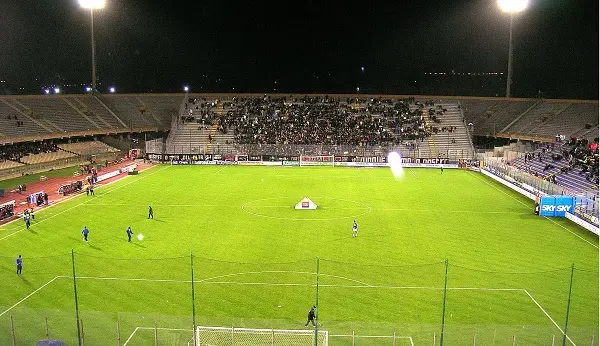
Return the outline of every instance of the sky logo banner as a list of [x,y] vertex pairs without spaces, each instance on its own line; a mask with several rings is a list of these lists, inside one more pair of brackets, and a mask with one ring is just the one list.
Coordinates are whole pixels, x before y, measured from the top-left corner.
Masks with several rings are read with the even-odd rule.
[[575,201],[574,197],[568,196],[545,196],[541,198],[540,205],[540,215],[543,216],[561,217],[565,217],[567,212],[572,213],[574,212]]

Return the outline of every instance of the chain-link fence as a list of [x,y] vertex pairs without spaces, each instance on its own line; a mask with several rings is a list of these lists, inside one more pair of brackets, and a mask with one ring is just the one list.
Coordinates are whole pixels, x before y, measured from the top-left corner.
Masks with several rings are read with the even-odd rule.
[[[237,263],[192,256],[152,259],[99,257],[75,253],[23,259],[23,273],[17,276],[8,258],[0,262],[0,271],[6,279],[0,282],[0,345],[30,345],[42,340],[59,340],[69,345],[149,345],[153,344],[194,345],[194,331],[199,327],[224,327],[221,338],[228,345],[249,344],[243,340],[261,340],[259,344],[274,345],[299,343],[310,345],[305,332],[296,332],[299,338],[294,337],[294,330],[321,331],[328,333],[328,345],[469,345],[511,344],[530,345],[598,345],[598,269],[577,266],[530,272],[485,270],[446,261],[432,263],[391,266],[348,263],[339,260],[321,259],[276,263]],[[308,309],[316,305],[315,328],[307,317]],[[234,332],[239,328],[248,328],[248,333]],[[279,338],[280,330],[290,331]]]

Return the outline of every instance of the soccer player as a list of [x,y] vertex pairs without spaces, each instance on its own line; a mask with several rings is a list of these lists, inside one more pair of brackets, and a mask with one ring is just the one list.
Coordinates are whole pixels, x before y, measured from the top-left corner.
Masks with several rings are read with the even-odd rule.
[[149,206],[148,215],[148,219],[152,218],[153,220],[153,210],[151,206]]
[[31,208],[30,213],[31,219],[34,220],[35,220],[34,210],[35,209]]
[[29,213],[25,213],[24,216],[24,221],[27,229],[31,228],[30,227],[30,217]]
[[22,271],[22,259],[21,255],[18,255],[18,257],[15,262],[16,263],[16,267],[17,275],[21,275]]
[[352,231],[352,237],[357,237],[358,233],[358,226],[356,222],[356,221],[353,222]]
[[128,242],[131,242],[131,237],[133,234],[133,233],[130,226],[129,226],[126,231],[128,238]]
[[82,231],[82,233],[84,237],[84,241],[88,242],[88,237],[89,231],[85,225]]
[[440,174],[443,174],[444,167],[441,165],[440,166]]
[[307,322],[305,323],[305,327],[308,326],[308,323],[311,322],[313,326],[316,326],[315,321],[315,312],[316,306],[312,306],[309,311],[308,314]]

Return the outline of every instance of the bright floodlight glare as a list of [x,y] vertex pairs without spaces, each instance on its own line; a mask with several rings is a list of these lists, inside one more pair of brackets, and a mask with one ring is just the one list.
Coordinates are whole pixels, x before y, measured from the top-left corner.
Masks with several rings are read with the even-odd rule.
[[395,178],[399,179],[403,178],[404,174],[401,157],[397,152],[390,152],[387,157],[388,166],[389,166]]
[[88,86],[85,88],[86,92],[91,92],[92,88]]
[[498,5],[502,11],[512,13],[520,12],[526,9],[528,5],[529,1],[530,0],[498,0]]
[[79,3],[82,8],[91,9],[100,9],[105,7],[106,0],[79,0]]
[[60,93],[60,89],[58,87],[54,88],[55,95],[56,94]]
[[50,92],[50,90],[48,89],[44,89],[45,94],[49,94]]
[[115,87],[110,87],[109,90],[111,93],[115,93],[116,90]]
[[189,87],[188,86],[184,86],[184,88],[183,88],[185,92],[188,92],[189,91]]

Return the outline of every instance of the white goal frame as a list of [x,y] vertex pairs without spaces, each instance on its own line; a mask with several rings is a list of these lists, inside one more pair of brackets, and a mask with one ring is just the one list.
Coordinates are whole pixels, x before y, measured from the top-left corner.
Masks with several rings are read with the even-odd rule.
[[[314,339],[315,331],[311,329],[292,330],[280,329],[265,329],[222,327],[197,326],[195,332],[195,346],[219,346],[223,345],[232,346],[236,345],[236,338],[239,345],[249,345],[253,344],[252,340],[248,340],[248,338],[261,340],[261,342],[254,344],[267,345],[265,344],[276,345],[306,345],[305,340],[311,340],[309,345],[318,346],[328,346],[328,331],[322,330],[317,331],[318,336],[317,345],[314,345]],[[213,334],[207,337],[207,334]],[[289,340],[296,338],[294,341]]]
[[335,166],[335,159],[334,155],[301,155],[299,160],[300,166]]

